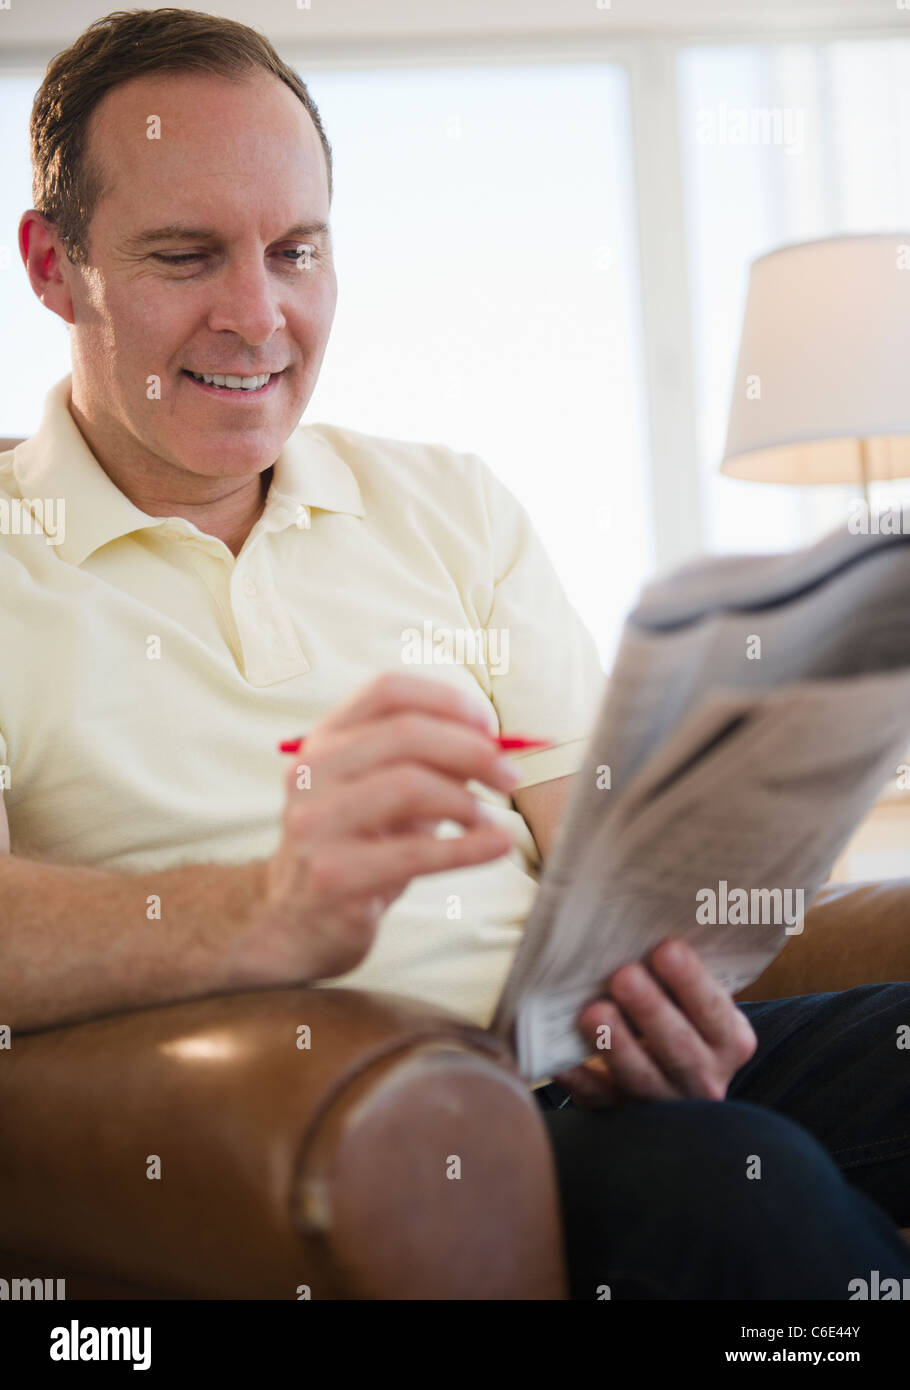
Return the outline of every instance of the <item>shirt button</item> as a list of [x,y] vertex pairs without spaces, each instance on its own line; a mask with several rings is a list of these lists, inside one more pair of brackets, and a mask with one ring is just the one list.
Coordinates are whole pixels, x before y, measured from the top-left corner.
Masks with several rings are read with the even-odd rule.
[[256,586],[252,579],[246,577],[243,582],[243,591],[247,597],[255,597],[258,591]]

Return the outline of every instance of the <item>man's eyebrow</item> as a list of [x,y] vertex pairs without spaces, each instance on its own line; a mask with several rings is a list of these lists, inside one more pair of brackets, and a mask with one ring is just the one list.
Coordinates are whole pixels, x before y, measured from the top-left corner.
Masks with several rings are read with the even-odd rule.
[[[139,250],[151,245],[166,241],[212,241],[218,239],[218,232],[207,228],[196,228],[184,223],[171,223],[159,227],[147,229],[124,239],[123,245],[126,250]],[[298,224],[290,228],[279,240],[329,235],[329,225],[323,221],[315,220]]]

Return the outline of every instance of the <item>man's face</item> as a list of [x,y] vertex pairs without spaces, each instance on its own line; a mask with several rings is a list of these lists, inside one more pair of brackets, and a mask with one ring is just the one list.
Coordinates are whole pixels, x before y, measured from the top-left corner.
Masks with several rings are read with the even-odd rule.
[[[72,294],[73,402],[91,424],[92,442],[119,463],[175,481],[175,468],[191,493],[202,479],[248,477],[269,467],[296,426],[315,388],[333,318],[338,292],[328,232],[313,228],[329,221],[327,166],[317,131],[301,102],[285,84],[265,72],[239,84],[210,74],[180,73],[136,78],[110,92],[94,113],[88,144],[113,185],[98,201],[89,229],[87,265],[62,267]],[[250,392],[197,384],[187,372],[248,377],[274,372],[265,388]],[[198,230],[188,238],[167,234],[144,243],[143,233],[174,224]],[[160,140],[146,137],[155,127],[160,118]]]

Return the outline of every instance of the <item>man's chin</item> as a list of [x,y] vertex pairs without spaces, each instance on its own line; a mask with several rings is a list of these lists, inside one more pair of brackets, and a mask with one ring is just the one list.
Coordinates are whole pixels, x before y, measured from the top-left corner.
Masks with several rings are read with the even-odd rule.
[[299,422],[299,415],[290,416],[283,410],[279,419],[270,414],[269,419],[231,421],[210,420],[183,410],[168,423],[172,455],[180,459],[192,471],[214,476],[243,475],[251,472],[273,462]]
[[249,440],[241,445],[238,441],[236,449],[226,442],[224,448],[219,444],[213,448],[211,437],[198,450],[188,449],[184,438],[172,451],[171,455],[182,470],[199,478],[248,480],[262,474],[273,465],[282,448],[283,440],[265,444],[257,439],[255,448],[251,448]]
[[307,402],[309,393],[302,395],[296,382],[292,385],[290,371],[273,375],[262,390],[248,391],[198,383],[192,378],[183,373],[183,390],[178,394],[176,417],[185,420],[187,433],[211,439],[216,436],[228,446],[232,437],[246,441],[242,447],[249,448],[254,437],[270,436],[279,449],[299,423]]

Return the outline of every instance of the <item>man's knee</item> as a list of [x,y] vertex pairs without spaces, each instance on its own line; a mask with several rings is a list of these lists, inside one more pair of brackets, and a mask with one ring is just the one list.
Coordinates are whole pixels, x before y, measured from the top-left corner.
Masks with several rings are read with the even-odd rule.
[[647,1165],[646,1150],[654,1155],[650,1165],[654,1186],[678,1211],[687,1210],[689,1223],[706,1235],[713,1228],[723,1231],[734,1220],[741,1229],[753,1226],[766,1234],[770,1225],[789,1223],[792,1230],[795,1213],[843,1185],[843,1179],[831,1158],[805,1128],[767,1108],[743,1102],[692,1101],[649,1103],[648,1113],[642,1115],[636,1144],[639,1160]]
[[805,1129],[773,1111],[743,1102],[687,1101],[632,1101],[606,1112],[565,1108],[550,1124],[564,1201],[581,1219],[583,1208],[590,1220],[598,1206],[614,1231],[626,1218],[669,1234],[671,1229],[680,1243],[721,1237],[733,1228],[768,1233],[770,1225],[792,1223],[801,1210],[843,1181],[833,1161]]
[[751,1297],[787,1296],[777,1291],[794,1240],[802,1247],[797,1261],[812,1261],[830,1237],[832,1213],[843,1199],[844,1182],[832,1160],[806,1130],[775,1112],[745,1102],[685,1101],[633,1101],[607,1112],[565,1108],[550,1125],[558,1165],[570,1255],[589,1284],[595,1270],[606,1284],[621,1271],[652,1271],[656,1285],[666,1287],[666,1296]]
[[800,1184],[820,1167],[837,1172],[832,1160],[805,1129],[774,1111],[745,1102],[696,1100],[634,1101],[599,1111],[565,1108],[551,1125],[557,1156],[578,1173],[584,1171],[595,1181],[609,1173],[614,1185],[653,1198],[673,1194],[715,1206],[720,1192],[754,1193],[762,1182],[780,1192],[786,1185]]

